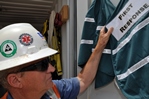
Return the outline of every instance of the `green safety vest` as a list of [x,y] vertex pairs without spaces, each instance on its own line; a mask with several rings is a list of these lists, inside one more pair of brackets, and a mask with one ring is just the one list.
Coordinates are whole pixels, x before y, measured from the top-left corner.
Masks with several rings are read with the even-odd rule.
[[[80,47],[78,60],[78,64],[80,67],[84,67],[90,56],[96,45],[98,40],[98,36],[101,28],[104,26],[113,13],[115,9],[115,6],[109,1],[111,0],[94,0],[91,5],[86,15],[85,22],[84,20],[84,25],[82,33],[81,42]],[[104,50],[103,54],[102,55],[98,70],[98,71],[95,78],[95,88],[98,88],[107,84],[113,81],[114,77],[115,77],[112,65],[111,57],[111,53],[110,46],[109,43]]]

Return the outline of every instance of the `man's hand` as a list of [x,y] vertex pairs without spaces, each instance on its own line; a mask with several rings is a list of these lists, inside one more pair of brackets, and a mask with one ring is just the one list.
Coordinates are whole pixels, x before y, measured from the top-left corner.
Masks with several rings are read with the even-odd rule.
[[100,47],[99,46],[103,48],[105,48],[106,45],[108,41],[111,34],[112,34],[113,28],[114,27],[109,28],[107,32],[105,32],[105,25],[101,30],[99,36],[98,42],[96,46],[96,47]]

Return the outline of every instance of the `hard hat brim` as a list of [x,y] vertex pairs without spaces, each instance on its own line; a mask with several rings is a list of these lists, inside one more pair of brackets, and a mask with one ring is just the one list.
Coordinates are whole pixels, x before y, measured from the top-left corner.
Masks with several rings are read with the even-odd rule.
[[26,64],[33,61],[43,58],[50,56],[58,52],[58,51],[55,50],[48,47],[46,48],[45,48],[41,50],[36,53],[32,54],[28,54],[24,55],[14,58],[7,60],[1,61],[0,64],[0,71],[15,67],[25,64]]

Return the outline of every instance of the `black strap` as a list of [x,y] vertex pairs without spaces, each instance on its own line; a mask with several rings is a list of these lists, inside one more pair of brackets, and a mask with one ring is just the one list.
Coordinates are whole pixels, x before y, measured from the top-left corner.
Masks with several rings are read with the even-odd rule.
[[5,88],[4,89],[2,85],[0,85],[0,99],[7,91]]

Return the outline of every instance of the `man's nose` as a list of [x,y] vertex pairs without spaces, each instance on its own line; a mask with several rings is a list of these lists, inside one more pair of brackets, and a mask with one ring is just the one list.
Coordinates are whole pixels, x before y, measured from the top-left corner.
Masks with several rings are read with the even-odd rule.
[[55,67],[53,66],[49,63],[49,66],[47,71],[50,72],[54,72],[55,71]]

